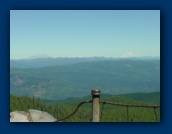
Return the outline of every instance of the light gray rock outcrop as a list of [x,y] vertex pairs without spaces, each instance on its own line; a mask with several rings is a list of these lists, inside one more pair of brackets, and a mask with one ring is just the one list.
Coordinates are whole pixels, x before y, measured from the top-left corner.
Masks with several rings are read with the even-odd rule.
[[28,112],[20,111],[14,111],[10,113],[10,122],[53,122],[57,120],[57,119],[53,117],[53,116],[46,112],[38,110],[33,109],[29,109]]

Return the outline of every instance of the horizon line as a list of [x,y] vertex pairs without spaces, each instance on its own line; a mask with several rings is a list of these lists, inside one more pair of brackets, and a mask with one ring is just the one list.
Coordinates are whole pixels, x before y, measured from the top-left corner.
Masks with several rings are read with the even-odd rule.
[[129,58],[138,58],[151,57],[149,58],[153,57],[151,58],[156,57],[160,58],[160,54],[159,56],[135,56],[121,57],[123,56],[118,57],[114,57],[100,56],[92,56],[86,57],[88,56],[82,57],[75,57],[77,56],[69,57],[50,57],[52,56],[44,57],[31,57],[33,56],[26,58],[10,58],[10,60],[27,60],[40,59],[44,59],[55,58],[53,59],[60,58],[115,58],[113,59],[118,58],[122,59]]

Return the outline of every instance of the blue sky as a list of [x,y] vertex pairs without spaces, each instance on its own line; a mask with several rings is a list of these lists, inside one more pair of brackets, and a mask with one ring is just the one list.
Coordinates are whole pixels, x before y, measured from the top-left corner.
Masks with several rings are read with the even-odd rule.
[[160,10],[10,10],[10,59],[19,59],[26,58],[30,57],[34,55],[45,54],[49,55],[51,57],[91,57],[95,56],[114,57],[145,56],[160,56]]

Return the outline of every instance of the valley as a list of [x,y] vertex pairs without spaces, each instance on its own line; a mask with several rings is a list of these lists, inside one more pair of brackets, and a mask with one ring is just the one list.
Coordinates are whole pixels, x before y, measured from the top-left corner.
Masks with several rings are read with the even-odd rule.
[[[70,97],[83,97],[89,95],[92,89],[100,89],[103,93],[108,94],[116,95],[120,94],[133,93],[146,93],[160,91],[160,60],[156,59],[147,60],[143,59],[117,59],[101,58],[97,60],[93,59],[90,61],[84,62],[84,59],[80,58],[81,59],[77,60],[82,62],[68,64],[58,65],[52,66],[47,64],[47,67],[43,66],[38,68],[16,68],[11,65],[10,70],[10,94],[19,96],[23,95],[32,96],[43,99],[52,100],[62,100],[66,99]],[[67,62],[66,59],[63,59],[63,63]]]

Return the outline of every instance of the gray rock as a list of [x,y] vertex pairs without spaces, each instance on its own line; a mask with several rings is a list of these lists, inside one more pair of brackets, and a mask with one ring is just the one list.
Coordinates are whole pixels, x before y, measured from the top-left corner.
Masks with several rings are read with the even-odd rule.
[[32,121],[35,122],[53,122],[57,120],[57,118],[56,120],[53,116],[46,112],[32,109],[27,110],[29,111],[29,117],[30,115],[29,119],[30,117]]
[[33,109],[29,109],[28,112],[20,111],[14,111],[10,113],[10,122],[53,122],[57,120],[57,119],[53,117],[53,116],[46,112],[38,110]]

